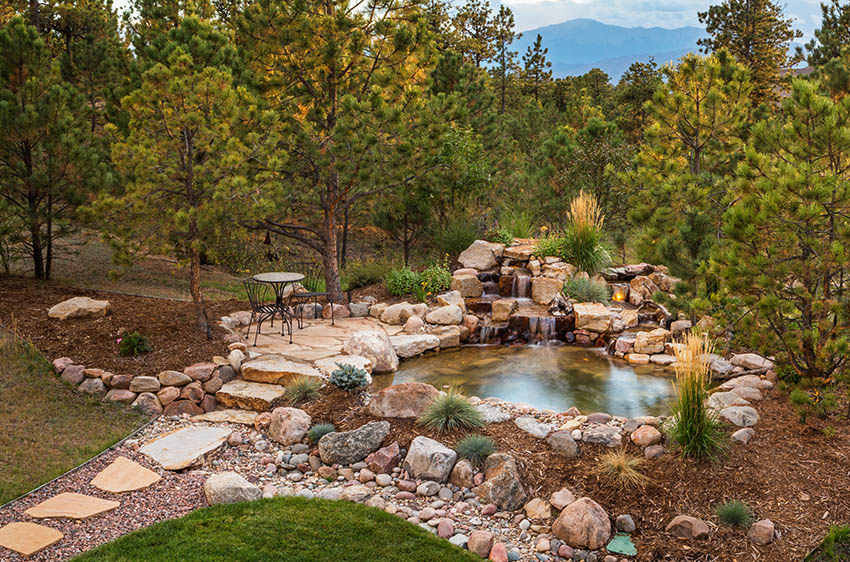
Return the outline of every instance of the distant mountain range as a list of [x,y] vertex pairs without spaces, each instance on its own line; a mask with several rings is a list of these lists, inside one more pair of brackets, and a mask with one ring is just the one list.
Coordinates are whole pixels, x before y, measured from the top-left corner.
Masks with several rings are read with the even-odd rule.
[[617,82],[633,61],[647,62],[651,56],[660,65],[669,61],[675,61],[687,53],[698,51],[697,40],[705,35],[705,31],[697,27],[682,27],[671,29],[656,27],[649,28],[637,27],[630,28],[605,24],[592,19],[573,19],[561,23],[524,31],[522,37],[512,45],[519,53],[520,61],[528,46],[533,43],[538,33],[542,36],[542,46],[548,49],[548,58],[552,63],[553,77],[560,77],[583,74],[593,68],[600,68],[610,76],[613,83]]

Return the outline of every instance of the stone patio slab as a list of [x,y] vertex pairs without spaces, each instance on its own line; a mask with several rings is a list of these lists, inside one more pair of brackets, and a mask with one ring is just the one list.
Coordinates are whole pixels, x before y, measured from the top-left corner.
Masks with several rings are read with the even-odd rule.
[[235,380],[225,384],[216,394],[216,399],[223,405],[229,408],[237,408],[258,411],[268,411],[282,402],[285,396],[285,387],[278,385],[253,382],[242,380]]
[[255,411],[251,411],[238,409],[223,409],[206,413],[192,417],[190,421],[197,422],[228,423],[236,423],[248,425],[252,425],[259,414]]
[[119,456],[107,467],[94,477],[90,484],[104,491],[114,493],[120,493],[147,488],[160,480],[161,476],[155,472],[125,457]]
[[30,522],[12,522],[0,528],[0,547],[14,551],[25,557],[30,556],[56,543],[63,538],[64,534],[55,529]]
[[290,352],[282,351],[281,355],[289,359],[299,361],[307,361],[312,362],[328,358],[339,354],[338,349],[310,349],[308,350],[296,351]]
[[26,510],[25,514],[35,518],[62,518],[85,519],[111,510],[120,506],[120,502],[108,500],[82,494],[67,492],[63,492]]
[[321,377],[320,373],[309,364],[287,360],[279,355],[269,354],[244,362],[241,367],[241,373],[244,380],[259,383],[285,385],[298,377],[305,376]]
[[221,447],[231,433],[231,429],[224,427],[215,427],[193,426],[163,435],[140,448],[140,452],[144,453],[156,461],[164,468],[168,470],[179,470],[189,467],[196,463],[206,454]]

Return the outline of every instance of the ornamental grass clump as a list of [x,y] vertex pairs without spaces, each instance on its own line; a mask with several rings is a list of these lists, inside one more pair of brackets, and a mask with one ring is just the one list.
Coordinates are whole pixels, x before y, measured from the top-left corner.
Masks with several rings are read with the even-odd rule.
[[747,526],[752,522],[754,518],[751,510],[747,504],[738,500],[733,500],[717,506],[715,510],[717,515],[721,522],[728,525],[742,527]]
[[329,423],[319,423],[321,424],[316,424],[311,427],[308,432],[307,435],[311,443],[317,444],[320,439],[325,435],[336,431],[334,425]]
[[417,421],[426,427],[440,431],[459,429],[467,429],[483,427],[485,423],[479,411],[461,394],[452,388],[445,394],[436,397]]
[[588,279],[580,278],[575,278],[567,281],[562,292],[568,297],[574,299],[580,302],[593,302],[606,304],[609,302],[611,293],[607,284],[602,283]]
[[704,336],[692,333],[687,335],[683,345],[675,350],[676,360],[675,366],[676,380],[674,386],[676,393],[676,400],[672,408],[672,424],[669,429],[669,438],[679,445],[683,456],[697,458],[707,458],[714,459],[725,448],[724,437],[719,419],[707,406],[710,367],[708,360],[713,347]]
[[650,479],[639,470],[644,466],[645,459],[629,454],[625,449],[604,453],[599,460],[599,471],[601,478],[620,490],[626,490],[644,487]]
[[347,392],[351,392],[367,387],[371,382],[371,376],[363,369],[350,364],[344,364],[336,363],[337,367],[331,374],[330,379],[330,383],[339,388]]
[[305,376],[300,376],[291,381],[284,389],[284,395],[285,399],[290,406],[301,404],[312,401],[318,398],[320,394],[319,390],[322,384],[321,380],[315,377]]
[[492,454],[496,451],[496,446],[494,441],[490,438],[483,435],[474,434],[465,437],[456,445],[455,449],[459,458],[466,459],[475,467],[480,467],[488,456]]
[[611,258],[607,248],[603,241],[603,232],[604,216],[595,197],[591,194],[580,191],[578,196],[571,202],[568,214],[569,225],[566,231],[566,261],[573,264],[580,270],[592,275],[597,273],[610,264]]

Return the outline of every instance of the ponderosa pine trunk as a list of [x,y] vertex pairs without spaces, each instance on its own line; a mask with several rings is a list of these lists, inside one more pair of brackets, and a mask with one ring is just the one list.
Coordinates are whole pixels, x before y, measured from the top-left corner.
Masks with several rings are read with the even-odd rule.
[[211,332],[200,287],[200,267],[201,269],[200,251],[193,247],[191,251],[190,274],[190,291],[196,310],[197,323],[200,329],[205,332],[207,339],[211,339]]

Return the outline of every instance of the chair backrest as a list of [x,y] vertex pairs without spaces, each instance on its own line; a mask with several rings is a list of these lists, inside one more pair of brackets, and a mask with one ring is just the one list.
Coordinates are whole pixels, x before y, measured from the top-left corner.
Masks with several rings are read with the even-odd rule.
[[250,304],[253,310],[260,308],[264,304],[267,299],[267,295],[268,285],[257,281],[252,278],[246,278],[243,282]]
[[286,264],[292,271],[296,271],[303,274],[305,277],[301,284],[307,292],[324,292],[325,290],[323,266],[319,263],[315,262],[303,261],[305,262],[294,262]]

